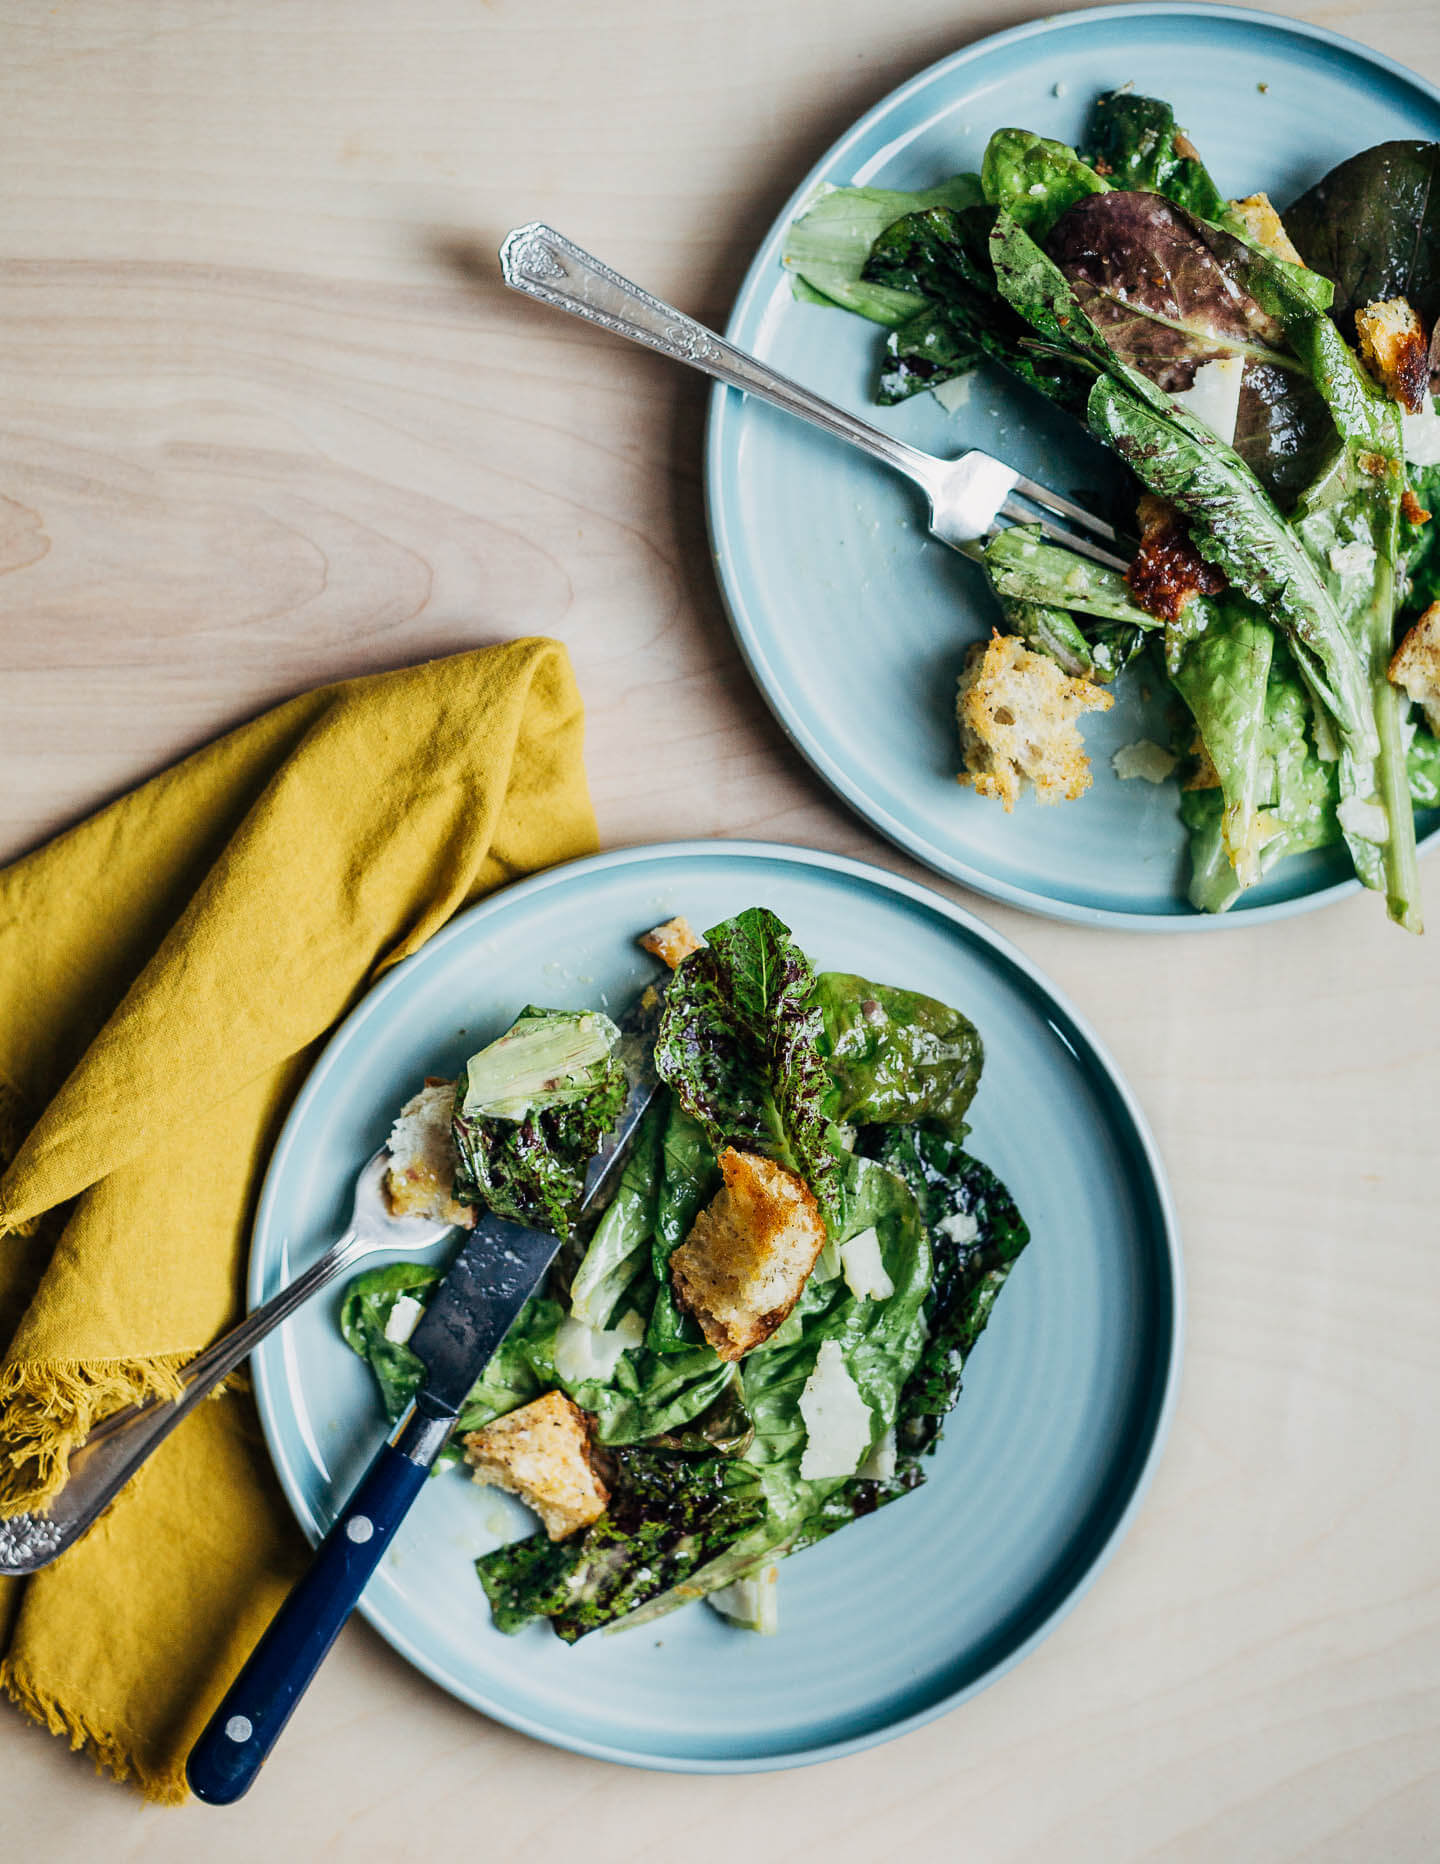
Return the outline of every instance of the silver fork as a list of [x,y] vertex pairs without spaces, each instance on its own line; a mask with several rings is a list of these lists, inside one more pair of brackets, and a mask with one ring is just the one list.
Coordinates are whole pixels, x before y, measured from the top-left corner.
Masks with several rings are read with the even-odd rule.
[[100,1422],[72,1456],[67,1483],[45,1512],[24,1514],[0,1521],[0,1577],[33,1573],[63,1553],[85,1531],[168,1434],[236,1368],[268,1334],[312,1296],[354,1265],[376,1252],[406,1253],[422,1250],[446,1235],[452,1226],[427,1219],[393,1216],[381,1188],[389,1154],[384,1146],[369,1159],[357,1177],[352,1215],[348,1229],[317,1261],[188,1364],[179,1375],[184,1390],[177,1399],[159,1399],[115,1413]]
[[1119,542],[1115,529],[1083,508],[976,448],[950,461],[925,454],[795,383],[691,318],[633,284],[545,224],[536,222],[511,231],[500,246],[500,261],[505,283],[515,290],[648,347],[781,408],[858,447],[904,474],[925,493],[930,509],[930,530],[940,541],[971,555],[1008,522],[1036,524],[1053,541],[1123,573],[1129,560],[1104,546]]

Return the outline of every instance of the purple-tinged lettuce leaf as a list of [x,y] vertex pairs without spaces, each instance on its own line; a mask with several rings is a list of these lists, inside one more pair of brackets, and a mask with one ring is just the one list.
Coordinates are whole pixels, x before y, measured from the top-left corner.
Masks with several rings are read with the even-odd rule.
[[1045,248],[1070,283],[1075,296],[1115,353],[1170,394],[1189,389],[1201,364],[1236,357],[1245,363],[1234,448],[1272,493],[1294,494],[1313,479],[1335,434],[1326,407],[1287,343],[1284,324],[1254,299],[1244,281],[1253,260],[1248,248],[1225,232],[1200,223],[1158,193],[1113,191],[1084,199],[1068,210],[1054,226]]
[[718,1151],[727,1146],[762,1154],[802,1176],[827,1216],[835,1214],[837,1161],[827,1141],[828,1122],[823,1107],[830,1083],[821,1049],[824,1021],[814,1001],[815,973],[785,925],[767,909],[752,907],[706,932],[706,945],[686,958],[672,978],[655,1050],[656,1070]]

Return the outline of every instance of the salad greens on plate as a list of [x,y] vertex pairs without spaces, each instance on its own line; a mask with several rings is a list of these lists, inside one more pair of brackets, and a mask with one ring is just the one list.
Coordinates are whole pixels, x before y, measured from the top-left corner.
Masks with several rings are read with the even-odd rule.
[[977,643],[960,687],[963,781],[1011,806],[1024,779],[1043,802],[1079,797],[1091,781],[1075,722],[1101,684],[1124,677],[1170,696],[1170,743],[1125,748],[1115,768],[1159,781],[1174,771],[1192,855],[1191,904],[1221,912],[1287,855],[1343,840],[1360,881],[1384,895],[1392,918],[1422,930],[1414,806],[1433,804],[1440,740],[1440,423],[1432,393],[1440,348],[1440,144],[1395,141],[1355,155],[1279,215],[1264,194],[1227,201],[1167,104],[1123,89],[1097,98],[1079,150],[1016,127],[992,135],[980,168],[913,195],[868,188],[831,189],[809,203],[790,229],[784,256],[798,297],[850,310],[887,327],[876,398],[891,405],[927,389],[946,394],[981,364],[999,367],[1074,416],[1124,464],[1108,516],[1133,537],[1125,576],[1048,542],[1038,525],[1006,529],[982,550],[1005,649]]
[[[545,1620],[568,1642],[597,1627],[638,1625],[703,1597],[736,1626],[775,1630],[777,1563],[922,1484],[972,1350],[1029,1232],[1008,1190],[966,1147],[966,1114],[981,1079],[983,1043],[962,1012],[917,992],[844,973],[818,973],[774,913],[752,907],[675,949],[654,1056],[662,1086],[641,1125],[611,1201],[586,1233],[572,1220],[584,1171],[580,1148],[596,1145],[616,1111],[614,1028],[602,1015],[528,1009],[508,1034],[473,1058],[448,1097],[431,1082],[396,1127],[443,1106],[454,1182],[433,1192],[552,1223],[565,1242],[548,1286],[527,1303],[462,1410],[446,1460],[529,1500],[546,1527],[476,1561],[496,1626],[509,1633]],[[400,1416],[424,1374],[407,1340],[442,1271],[406,1261],[359,1274],[345,1291],[340,1324],[347,1343],[371,1365],[387,1415]]]

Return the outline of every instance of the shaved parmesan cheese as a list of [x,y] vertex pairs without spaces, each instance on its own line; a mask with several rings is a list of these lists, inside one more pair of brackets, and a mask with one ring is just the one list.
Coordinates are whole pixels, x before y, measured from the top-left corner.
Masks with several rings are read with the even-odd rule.
[[709,1604],[729,1621],[740,1627],[770,1636],[778,1630],[778,1567],[772,1563],[761,1569],[707,1595]]
[[1228,357],[1203,363],[1196,370],[1190,389],[1173,393],[1172,399],[1199,420],[1228,445],[1233,443],[1238,419],[1240,395],[1243,381],[1244,358]]
[[974,373],[966,373],[939,384],[930,391],[947,413],[954,413],[969,402],[973,389]]
[[623,1353],[642,1344],[645,1336],[645,1321],[632,1309],[614,1329],[597,1329],[571,1316],[562,1321],[555,1336],[554,1363],[557,1374],[566,1384],[579,1384],[592,1379],[607,1380],[612,1377]]
[[424,1304],[410,1295],[401,1295],[396,1301],[387,1318],[384,1330],[384,1338],[391,1343],[403,1344],[409,1341],[424,1310]]
[[1341,827],[1347,834],[1379,846],[1387,842],[1389,835],[1388,816],[1380,805],[1364,801],[1355,797],[1347,797],[1339,803],[1336,813]]
[[894,1284],[885,1269],[877,1231],[872,1226],[838,1247],[844,1278],[852,1293],[858,1299],[885,1299],[894,1293]]
[[1163,782],[1173,774],[1178,761],[1176,756],[1150,740],[1143,739],[1134,743],[1120,747],[1112,756],[1112,766],[1117,776],[1123,780],[1141,779],[1156,784]]
[[869,1450],[872,1417],[850,1373],[838,1342],[826,1339],[819,1348],[816,1365],[801,1394],[799,1408],[807,1430],[807,1441],[800,1465],[800,1477],[807,1480],[851,1475]]

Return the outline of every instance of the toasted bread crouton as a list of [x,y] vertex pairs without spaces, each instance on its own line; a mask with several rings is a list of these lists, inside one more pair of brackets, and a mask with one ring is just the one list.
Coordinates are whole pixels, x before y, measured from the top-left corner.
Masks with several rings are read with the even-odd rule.
[[1389,395],[1409,413],[1418,414],[1424,411],[1429,390],[1429,352],[1421,319],[1403,296],[1374,302],[1356,311],[1356,325],[1362,359]]
[[455,1200],[453,1193],[457,1161],[451,1130],[455,1088],[453,1081],[428,1081],[423,1090],[404,1104],[389,1137],[390,1162],[384,1180],[385,1196],[393,1215],[420,1217],[469,1227],[475,1222],[476,1210]]
[[722,1359],[734,1361],[769,1337],[784,1321],[797,1301],[827,1238],[814,1194],[799,1176],[764,1157],[727,1148],[720,1158],[724,1184],[710,1204],[699,1213],[686,1240],[672,1254],[670,1266],[677,1303],[697,1318],[703,1333]]
[[1389,665],[1388,676],[1392,683],[1402,688],[1412,700],[1421,705],[1430,730],[1440,736],[1440,600],[1429,605],[1402,640]]
[[1047,804],[1080,797],[1091,784],[1090,765],[1075,721],[1086,711],[1110,709],[1113,695],[1093,683],[1067,676],[1050,658],[1028,650],[1018,638],[997,636],[972,648],[958,687],[957,712],[965,768],[958,781],[996,799],[1010,812],[1025,780],[1032,782],[1038,801]]
[[1278,213],[1265,193],[1260,192],[1244,199],[1229,202],[1231,209],[1243,224],[1251,241],[1281,259],[1297,265],[1303,265],[1303,259],[1288,236]]
[[464,1454],[476,1483],[497,1487],[517,1496],[538,1514],[550,1541],[559,1541],[592,1524],[604,1513],[610,1499],[608,1489],[595,1468],[586,1414],[561,1391],[552,1391],[463,1437]]
[[641,936],[639,942],[644,949],[661,959],[673,972],[690,953],[701,948],[702,941],[682,914],[673,918]]

